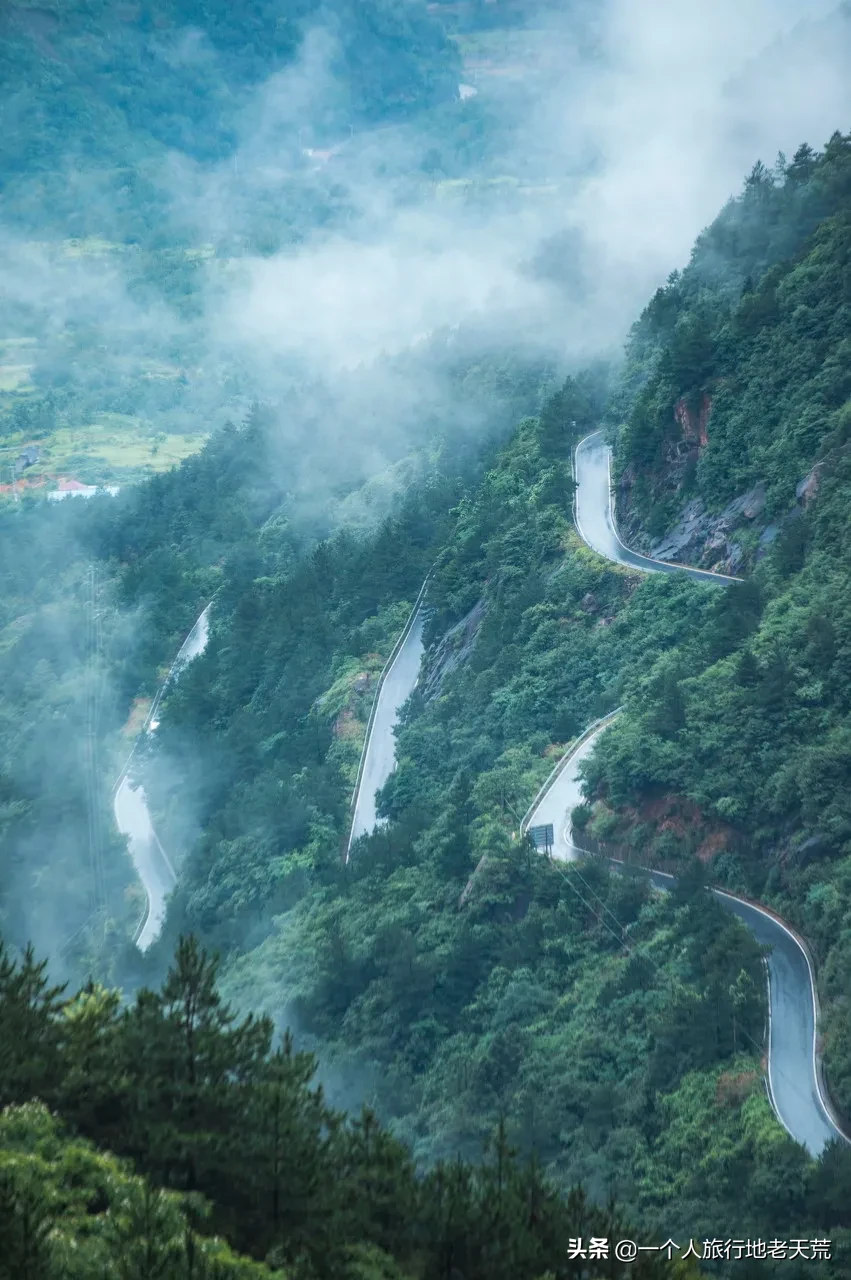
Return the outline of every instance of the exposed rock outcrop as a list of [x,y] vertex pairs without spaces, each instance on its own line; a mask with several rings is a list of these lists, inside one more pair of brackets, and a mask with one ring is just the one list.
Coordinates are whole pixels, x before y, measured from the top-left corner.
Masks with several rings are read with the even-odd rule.
[[780,529],[778,524],[772,523],[765,528],[760,536],[756,557],[757,562],[766,556],[771,546],[778,536]]
[[796,499],[805,509],[817,495],[824,468],[824,462],[818,462],[807,476],[799,482],[796,488]]
[[430,701],[438,695],[447,676],[469,658],[474,647],[478,633],[485,616],[487,607],[486,602],[482,599],[477,602],[465,617],[448,630],[427,656],[423,694],[425,701]]
[[708,427],[712,409],[712,401],[708,393],[703,393],[697,412],[694,411],[686,397],[681,397],[674,406],[674,417],[682,432],[682,442],[687,448],[694,447],[704,447],[708,442]]
[[627,468],[621,479],[619,497],[619,523],[628,545],[659,560],[696,565],[724,573],[737,574],[751,561],[758,562],[764,558],[786,524],[801,517],[818,495],[827,463],[824,459],[816,463],[810,471],[796,486],[795,497],[787,511],[762,529],[754,552],[747,555],[742,544],[733,535],[754,522],[759,529],[765,514],[766,495],[762,484],[737,497],[719,514],[708,513],[701,499],[695,498],[686,503],[676,523],[656,543],[650,540],[630,506],[630,490],[636,479]]
[[713,567],[725,572],[735,573],[744,561],[744,550],[730,535],[745,522],[755,520],[765,508],[765,494],[761,485],[734,499],[720,514],[713,515],[707,512],[701,499],[694,499],[687,504],[677,524],[660,540],[650,546],[649,554],[656,559],[672,562],[686,562],[711,561]]

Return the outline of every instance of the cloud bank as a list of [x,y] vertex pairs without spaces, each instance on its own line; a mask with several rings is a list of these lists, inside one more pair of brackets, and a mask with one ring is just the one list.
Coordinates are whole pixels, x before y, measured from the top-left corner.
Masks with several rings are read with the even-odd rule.
[[[581,7],[530,9],[527,28],[506,38],[502,52],[472,56],[462,74],[477,94],[409,120],[328,132],[345,96],[336,35],[319,27],[307,35],[298,61],[260,86],[242,112],[239,145],[228,159],[204,163],[174,149],[159,166],[154,185],[164,194],[161,241],[213,246],[193,276],[200,306],[182,315],[137,280],[147,269],[131,251],[60,265],[50,250],[6,239],[5,302],[54,335],[62,328],[79,363],[124,342],[138,362],[145,347],[188,371],[188,389],[181,391],[181,422],[207,425],[241,412],[252,398],[293,402],[293,388],[323,384],[306,418],[281,429],[291,440],[327,427],[332,448],[343,424],[349,455],[361,431],[365,465],[379,467],[398,400],[396,454],[423,439],[415,418],[417,401],[429,403],[429,432],[455,392],[426,348],[431,334],[473,328],[484,346],[511,347],[569,367],[617,352],[628,327],[655,288],[687,261],[691,245],[754,164],[808,141],[817,148],[851,117],[850,21],[816,0],[608,0],[589,17]],[[178,46],[184,58],[219,56],[197,33],[188,32]],[[84,326],[99,333],[86,356]],[[416,357],[388,372],[388,362],[408,353]],[[111,385],[123,376],[119,359]]]
[[[819,146],[851,117],[848,52],[824,18],[832,8],[798,0],[684,4],[671,0],[610,0],[594,23],[590,53],[578,54],[577,28],[568,15],[555,22],[551,13],[529,18],[531,36],[545,23],[550,67],[518,91],[501,93],[482,77],[477,100],[455,105],[456,113],[480,112],[487,94],[496,124],[495,153],[473,178],[479,185],[478,201],[459,184],[427,182],[420,170],[429,135],[414,128],[377,130],[370,139],[340,139],[340,151],[323,162],[349,212],[342,225],[323,229],[273,255],[244,257],[209,313],[214,341],[236,342],[261,365],[292,354],[323,371],[352,367],[413,345],[434,329],[486,318],[490,328],[527,336],[573,360],[611,351],[653,289],[686,260],[696,236],[733,193],[758,158],[771,165],[779,149],[791,153],[802,140]],[[206,182],[268,185],[276,157],[261,145],[334,90],[320,40],[309,42],[305,62],[259,94],[252,131],[230,171],[203,175]],[[549,239],[568,230],[561,271],[529,271]],[[211,231],[220,225],[220,198]],[[501,169],[503,186],[490,175]]]

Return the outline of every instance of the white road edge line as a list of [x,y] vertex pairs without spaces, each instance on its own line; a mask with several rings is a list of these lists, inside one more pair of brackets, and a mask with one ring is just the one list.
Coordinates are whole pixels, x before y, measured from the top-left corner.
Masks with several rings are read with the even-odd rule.
[[[400,657],[408,637],[422,609],[425,593],[433,570],[430,570],[425,579],[409,616],[380,675],[368,721],[353,794],[350,804],[350,824],[345,849],[344,865],[348,864],[353,840],[352,834],[362,787],[366,760],[373,733],[375,719],[385,683]],[[417,688],[419,676],[412,687]],[[394,751],[394,773],[396,764]]]
[[[776,924],[792,939],[804,957],[808,970],[813,1019],[812,1065],[816,1091],[823,1115],[831,1129],[837,1130],[839,1127],[834,1120],[822,1091],[817,1059],[818,1029],[818,1007],[816,997],[815,975],[808,951],[802,940],[792,928],[778,915],[753,901],[719,888],[713,888],[716,894],[745,904]],[[769,1037],[769,1047],[768,1060],[770,1073],[771,1059],[770,1048],[771,1042]],[[771,1009],[769,1000],[769,1018],[771,1018]]]
[[[851,1141],[841,1128],[824,1095],[818,1063],[819,1011],[814,970],[806,945],[793,929],[776,913],[750,900],[725,890],[713,887],[711,892],[749,907],[779,926],[794,942],[804,957],[808,972],[813,1019],[813,1032],[811,1052],[812,1070],[818,1102],[829,1129],[847,1143]],[[583,744],[608,728],[623,708],[619,708],[603,719],[596,731],[591,733],[598,721],[588,727],[570,747],[544,784],[532,804],[526,822],[530,823],[554,780]],[[612,528],[619,545],[628,554],[652,563],[695,572],[720,581],[741,582],[745,580],[670,562],[660,561],[633,551],[623,543],[617,530],[612,499],[611,468],[611,449],[602,442],[607,451],[608,491],[608,512]],[[768,991],[768,1013],[769,1021],[767,1053],[768,1087],[772,1109],[783,1127],[797,1141],[776,1106],[771,1070],[772,1024],[770,971],[766,961],[766,979]],[[573,520],[580,537],[593,550],[583,532],[578,516],[576,493],[578,489],[576,460],[582,446],[594,437],[603,435],[599,428],[579,441],[573,452],[573,476],[575,484],[573,503]],[[565,830],[566,844],[580,854],[584,852],[572,841],[572,831],[569,820]],[[640,868],[675,881],[676,876],[651,868]]]
[[[211,608],[213,601],[209,600],[182,643],[174,660],[165,678],[156,693],[132,748],[112,788],[113,810],[118,792],[127,778],[128,772],[140,741],[149,730],[165,691],[179,667],[183,656],[188,645]],[[151,915],[152,903],[149,888],[137,871],[137,877],[143,888],[146,900],[146,909],[133,934],[133,942],[136,944],[146,928]],[[158,848],[176,884],[177,878],[174,868],[151,822],[151,829]]]
[[[603,443],[608,450],[607,465],[609,492],[609,514],[612,531],[619,545],[625,553],[640,560],[666,568],[675,568],[722,582],[745,582],[743,578],[717,573],[713,571],[673,561],[665,561],[634,550],[625,544],[620,536],[617,525],[614,505],[611,501],[612,486],[611,471],[611,449]],[[574,455],[578,454],[580,448],[595,436],[602,436],[602,432],[600,427],[586,436],[575,446]],[[583,541],[593,550],[593,546],[584,535],[579,522],[574,501],[574,522]],[[577,469],[574,462],[574,479]],[[641,566],[624,566],[639,568]]]

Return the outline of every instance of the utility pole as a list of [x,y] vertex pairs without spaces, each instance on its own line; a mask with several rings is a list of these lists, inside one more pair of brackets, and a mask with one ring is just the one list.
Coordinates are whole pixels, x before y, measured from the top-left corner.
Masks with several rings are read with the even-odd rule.
[[101,623],[98,607],[98,576],[96,564],[92,562],[89,567],[87,612],[88,668],[86,687],[86,735],[85,764],[88,819],[89,855],[93,887],[94,909],[105,913],[106,900],[103,862],[102,831],[99,808],[98,735],[100,717],[100,687]]

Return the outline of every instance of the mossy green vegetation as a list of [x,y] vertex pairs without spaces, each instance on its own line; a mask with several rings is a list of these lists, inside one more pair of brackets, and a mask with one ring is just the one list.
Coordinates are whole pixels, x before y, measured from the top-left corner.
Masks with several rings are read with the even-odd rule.
[[[795,490],[831,439],[847,434],[849,383],[848,249],[851,190],[851,137],[836,132],[820,154],[803,145],[790,162],[781,156],[774,171],[758,163],[748,178],[742,195],[730,203],[696,242],[689,265],[656,294],[634,327],[627,349],[627,368],[610,412],[617,425],[616,477],[629,480],[633,505],[653,534],[660,534],[688,497],[699,496],[715,511],[758,484],[766,493],[765,523],[782,518],[795,498]],[[688,444],[695,465],[685,469],[675,464]],[[688,429],[673,411],[678,403],[691,412]],[[701,446],[698,419],[703,419],[704,438]]]
[[[742,197],[702,237],[683,279],[657,295],[634,334],[631,365],[620,403],[627,419],[617,447],[621,470],[646,449],[644,468],[662,463],[664,415],[650,424],[645,409],[665,384],[668,408],[680,395],[717,396],[694,480],[702,494],[721,503],[746,487],[762,482],[778,536],[744,582],[715,602],[703,626],[673,635],[667,652],[654,661],[651,654],[630,686],[625,715],[602,742],[589,771],[589,789],[618,814],[611,834],[639,843],[649,856],[709,859],[712,876],[775,905],[796,923],[813,946],[820,972],[827,1071],[835,1101],[845,1114],[851,1113],[850,1023],[847,996],[851,814],[847,801],[850,770],[846,638],[849,633],[848,487],[851,480],[848,439],[847,304],[851,139],[836,133],[820,156],[804,147],[776,176],[756,169]],[[710,316],[714,364],[670,382],[683,335]],[[807,474],[811,485],[796,499],[796,485]]]
[[[367,1093],[426,1168],[458,1151],[473,1159],[500,1115],[513,1142],[537,1156],[563,1187],[580,1179],[598,1201],[613,1187],[630,1211],[654,1230],[705,1233],[778,1232],[794,1220],[803,1232],[826,1220],[841,1234],[846,1219],[821,1203],[822,1169],[788,1138],[768,1107],[763,1084],[764,985],[760,952],[750,935],[694,886],[673,899],[655,898],[643,883],[609,876],[602,866],[553,868],[517,839],[520,818],[552,762],[554,745],[569,742],[593,716],[641,696],[645,678],[686,636],[720,647],[751,614],[747,590],[721,604],[717,590],[677,577],[648,578],[611,568],[580,545],[570,526],[570,444],[598,418],[603,389],[588,378],[568,382],[535,419],[525,419],[443,524],[423,525],[419,505],[406,505],[362,561],[347,539],[332,541],[272,586],[243,586],[218,621],[221,638],[182,683],[165,717],[175,747],[169,758],[203,762],[168,777],[174,791],[188,786],[206,817],[206,834],[190,857],[169,928],[193,928],[226,952],[223,986],[239,1007],[265,1009],[320,1052],[325,1073],[342,1100]],[[303,601],[320,590],[332,650],[354,652],[335,629],[347,610],[362,610],[400,558],[413,568],[407,601],[431,561],[429,643],[433,646],[421,685],[402,715],[395,770],[382,796],[389,825],[355,844],[345,872],[338,862],[349,794],[335,767],[333,734],[300,740],[261,727],[281,722],[294,683],[281,675],[321,651],[317,629],[294,631]],[[473,617],[472,634],[459,666],[442,671],[440,642],[452,627]],[[330,683],[324,657],[315,674],[339,715],[350,658]],[[305,808],[302,828],[289,824],[293,800],[277,807],[286,788]],[[842,1180],[845,1155],[829,1154]],[[425,540],[420,551],[408,542],[415,528]],[[700,1160],[686,1153],[700,1135]]]
[[[534,1160],[518,1160],[499,1125],[483,1159],[473,1166],[454,1159],[419,1177],[404,1146],[380,1125],[369,1109],[350,1119],[331,1108],[313,1078],[315,1063],[286,1037],[275,1045],[269,1019],[237,1019],[216,990],[216,965],[192,940],[183,939],[160,990],[143,989],[125,1006],[117,993],[91,984],[71,996],[49,984],[30,950],[16,962],[0,946],[0,1241],[0,1278],[47,1280],[151,1280],[225,1280],[443,1280],[451,1267],[474,1280],[538,1280],[550,1274],[580,1275],[579,1266],[564,1268],[571,1239],[633,1235],[613,1203],[601,1210],[576,1187],[567,1198],[558,1196]],[[697,1268],[652,1252],[637,1272],[648,1280],[696,1277]],[[636,1269],[610,1258],[583,1264],[582,1275],[620,1279]]]

